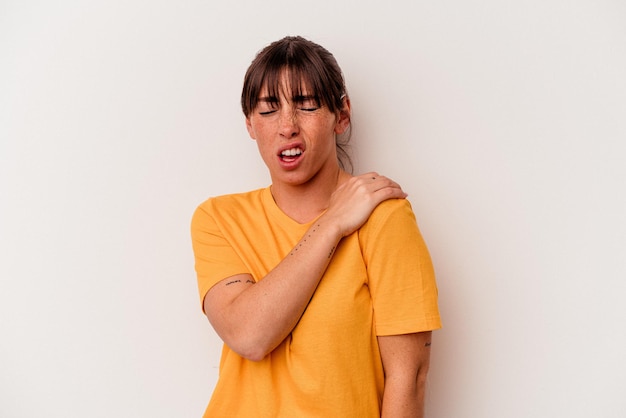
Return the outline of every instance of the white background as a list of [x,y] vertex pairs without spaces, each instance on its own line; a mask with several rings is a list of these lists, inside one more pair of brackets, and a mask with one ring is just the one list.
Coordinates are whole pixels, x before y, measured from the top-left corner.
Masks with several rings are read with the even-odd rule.
[[0,417],[201,417],[217,375],[220,343],[199,310],[188,225],[194,208],[208,196],[263,187],[270,181],[253,142],[247,136],[238,102],[243,74],[257,50],[286,34],[301,34],[329,48],[343,68],[354,108],[353,148],[359,172],[376,170],[398,180],[408,192],[437,269],[444,328],[435,333],[427,408],[429,418],[626,417],[626,221],[626,142],[626,3],[620,0],[442,1],[219,1],[66,0],[48,1],[1,0],[0,5]]

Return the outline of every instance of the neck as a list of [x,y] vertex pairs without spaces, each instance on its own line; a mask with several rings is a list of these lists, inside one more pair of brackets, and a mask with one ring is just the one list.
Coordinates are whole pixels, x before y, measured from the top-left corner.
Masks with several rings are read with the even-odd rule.
[[327,209],[330,201],[331,196],[338,186],[347,180],[351,176],[337,166],[336,169],[318,173],[315,177],[303,184],[293,185],[277,182],[273,182],[271,189],[272,195],[279,208],[286,214],[297,222],[302,223],[307,223],[313,220]]

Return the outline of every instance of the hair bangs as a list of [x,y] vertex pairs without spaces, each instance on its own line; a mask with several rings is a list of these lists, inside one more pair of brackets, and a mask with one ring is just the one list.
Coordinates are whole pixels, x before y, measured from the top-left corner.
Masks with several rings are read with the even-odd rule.
[[305,97],[313,99],[318,106],[327,106],[331,112],[337,112],[341,107],[341,97],[345,92],[342,73],[330,74],[328,66],[320,55],[320,51],[315,50],[312,46],[301,42],[283,42],[270,46],[259,55],[249,68],[244,81],[244,87],[242,93],[242,110],[247,117],[254,110],[259,102],[261,92],[265,91],[270,98],[277,99],[283,96],[295,101],[300,100]]

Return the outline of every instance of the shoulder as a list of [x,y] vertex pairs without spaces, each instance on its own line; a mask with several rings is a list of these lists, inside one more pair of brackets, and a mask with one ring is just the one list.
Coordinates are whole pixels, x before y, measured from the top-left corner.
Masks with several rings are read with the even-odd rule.
[[209,221],[218,222],[218,220],[223,220],[234,217],[238,217],[247,212],[256,211],[263,206],[263,194],[270,190],[266,188],[240,193],[229,194],[211,197],[207,199],[196,208],[192,217],[192,225]]
[[373,212],[368,220],[361,228],[358,233],[362,245],[366,247],[371,245],[376,246],[389,239],[395,242],[418,239],[421,235],[416,218],[410,202],[406,199],[391,199],[380,203]]
[[415,222],[415,216],[410,202],[406,199],[390,199],[380,203],[372,213],[366,224],[364,226],[371,228],[378,228],[389,222],[406,221]]
[[244,208],[261,204],[262,196],[269,188],[263,188],[245,192],[221,195],[208,198],[197,207],[197,211],[200,210],[210,213],[216,211],[240,207]]

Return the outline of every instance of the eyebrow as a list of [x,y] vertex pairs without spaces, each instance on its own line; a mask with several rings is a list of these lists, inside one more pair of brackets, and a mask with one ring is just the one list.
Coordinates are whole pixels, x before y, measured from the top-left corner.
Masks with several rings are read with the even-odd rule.
[[[306,101],[311,100],[317,101],[319,99],[314,95],[297,95],[292,98],[292,102],[293,101],[298,103]],[[278,103],[279,101],[278,97],[272,96],[263,96],[258,98],[259,103],[260,102],[269,103]]]
[[302,102],[306,101],[311,100],[317,101],[319,99],[314,95],[297,95],[292,98],[292,100],[295,102]]

